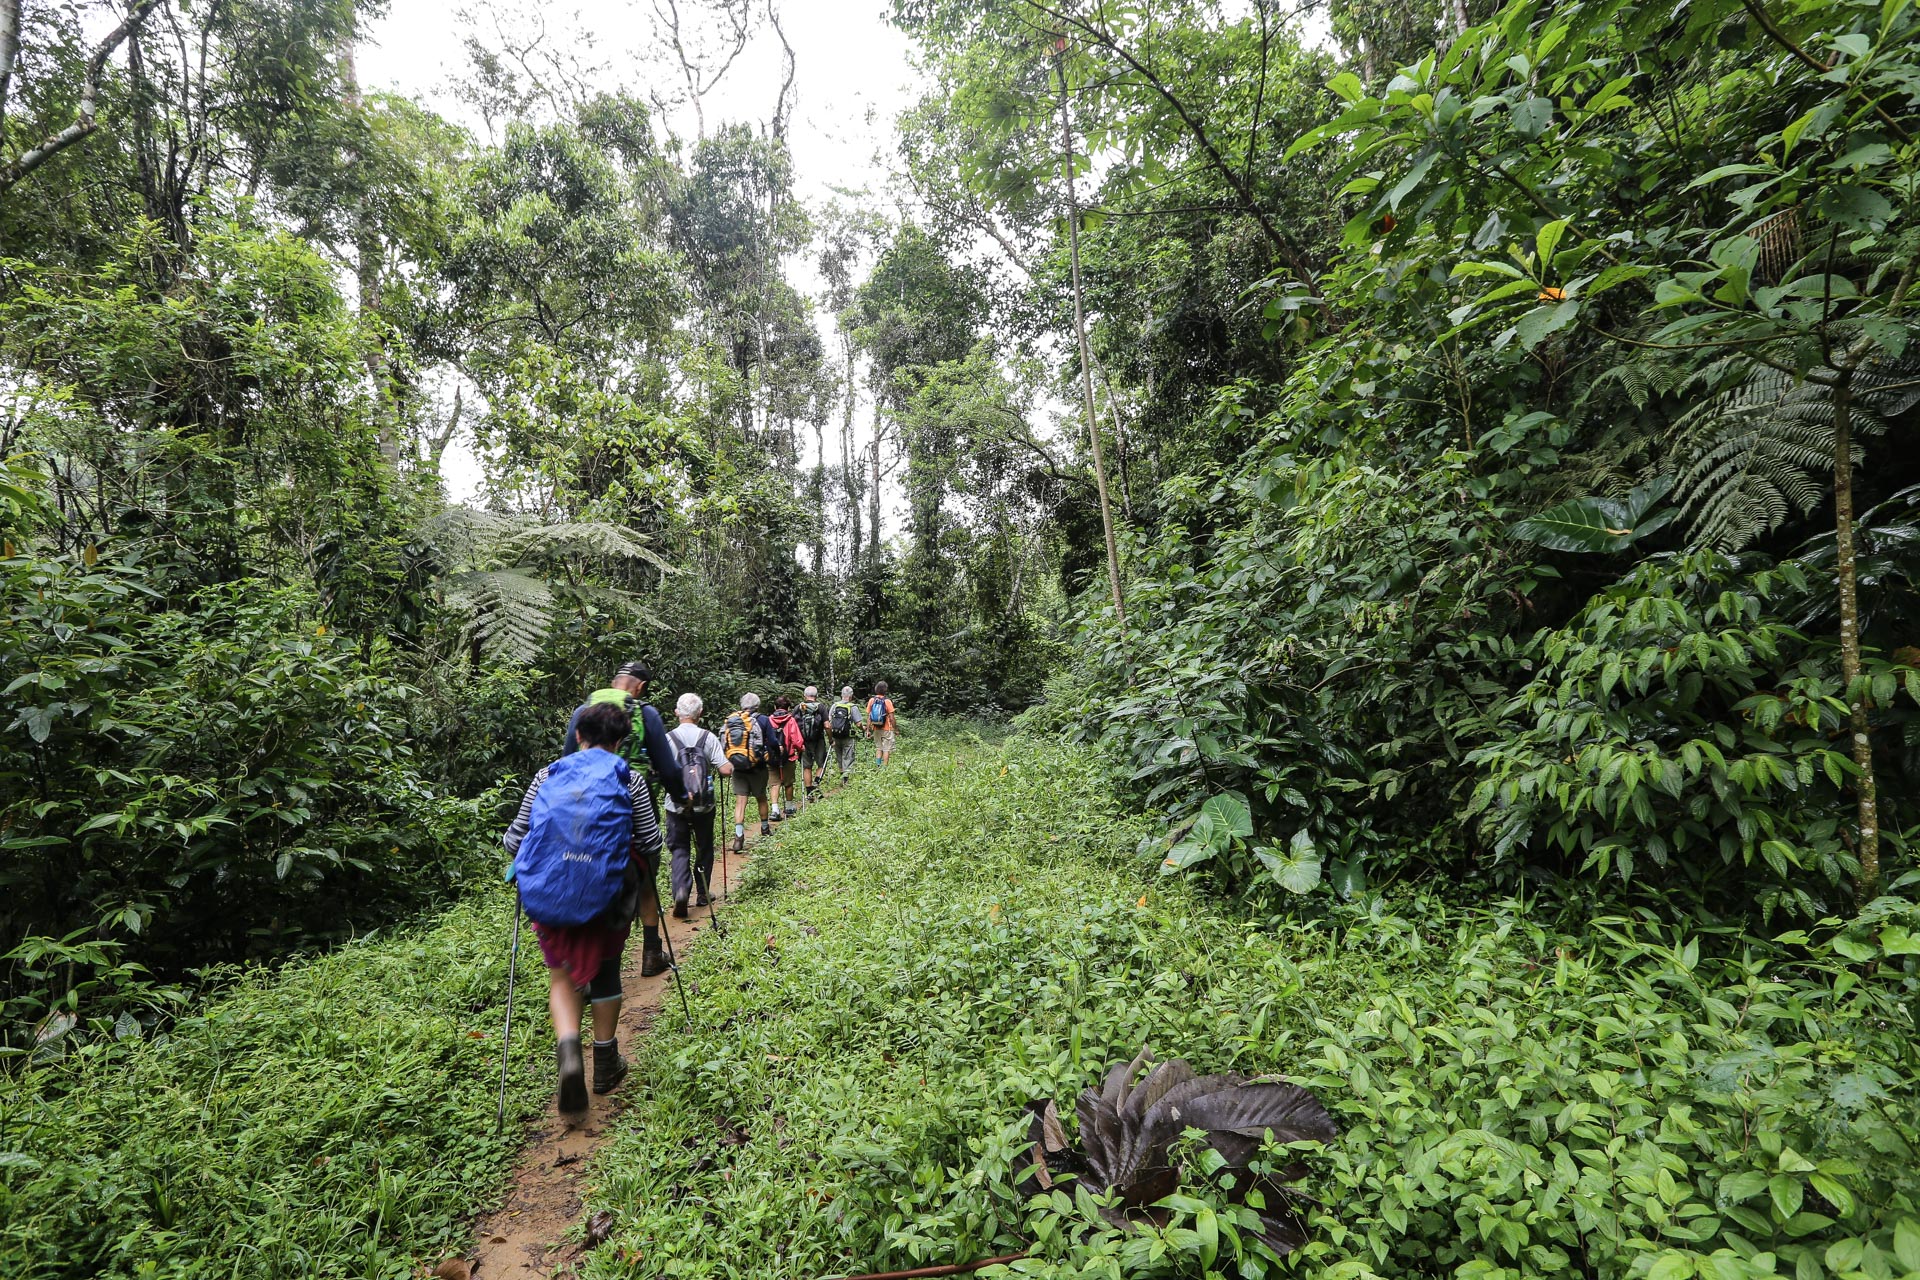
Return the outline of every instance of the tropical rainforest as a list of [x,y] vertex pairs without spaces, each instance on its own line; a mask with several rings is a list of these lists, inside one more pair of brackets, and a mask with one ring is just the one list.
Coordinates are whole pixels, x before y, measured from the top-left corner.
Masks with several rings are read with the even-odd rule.
[[[533,5],[474,0],[450,111],[361,80],[355,55],[392,0],[0,0],[0,1272],[10,1276],[418,1276],[464,1251],[516,1160],[491,1096],[510,966],[498,835],[578,700],[630,657],[650,663],[652,701],[888,684],[902,712],[902,753],[788,824],[754,859],[733,928],[683,957],[692,1012],[645,1035],[629,1106],[592,1162],[577,1274],[827,1277],[941,1266],[994,1275],[1886,1280],[1920,1274],[1920,360],[1920,10],[1893,0],[873,0],[911,49],[914,89],[866,188],[807,195],[792,140],[810,74],[793,49],[798,0],[664,0],[641,9],[659,57],[608,77],[583,70]],[[1098,1106],[1035,1138],[1028,1123],[1148,1047],[1202,1069],[1301,1082],[1339,1133],[1171,1134],[1155,1180],[1074,1175],[1036,1190],[1029,1166],[1105,1132]],[[757,117],[728,119],[714,90],[750,42],[778,51]],[[514,1115],[536,1117],[553,1044],[536,1029],[507,1053]]]

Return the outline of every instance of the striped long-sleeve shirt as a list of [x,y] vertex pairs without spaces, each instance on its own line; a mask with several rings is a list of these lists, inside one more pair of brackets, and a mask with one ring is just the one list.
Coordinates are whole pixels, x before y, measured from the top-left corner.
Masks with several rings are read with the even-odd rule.
[[[658,864],[662,840],[645,774],[636,769],[631,771],[628,789],[633,809],[633,854],[652,865]],[[550,767],[542,767],[534,776],[515,817],[503,836],[503,843],[510,856],[517,854],[529,831],[534,800],[542,785],[548,780]]]

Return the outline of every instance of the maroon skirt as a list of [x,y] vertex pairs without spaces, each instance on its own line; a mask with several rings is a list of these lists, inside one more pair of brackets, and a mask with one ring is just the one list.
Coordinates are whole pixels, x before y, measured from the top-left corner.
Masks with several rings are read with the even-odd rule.
[[610,957],[617,958],[623,950],[631,930],[630,923],[597,919],[584,925],[572,926],[551,926],[534,922],[534,928],[546,966],[550,969],[564,969],[576,987],[584,988],[589,985]]

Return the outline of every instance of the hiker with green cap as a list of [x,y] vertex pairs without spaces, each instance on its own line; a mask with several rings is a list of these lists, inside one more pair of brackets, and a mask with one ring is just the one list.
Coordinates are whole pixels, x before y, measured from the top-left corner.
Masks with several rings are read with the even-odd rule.
[[[594,691],[570,718],[562,747],[562,758],[581,749],[577,729],[588,710],[597,705],[613,705],[628,713],[637,732],[629,734],[618,753],[632,765],[652,773],[653,785],[648,789],[649,805],[655,794],[683,799],[676,754],[669,743],[658,710],[642,699],[650,673],[645,663],[636,660],[621,664],[607,687]],[[643,928],[640,976],[655,976],[667,970],[667,958],[660,939],[660,904],[655,877],[642,877],[639,917]],[[653,816],[657,828],[657,811]]]
[[847,780],[854,766],[857,753],[856,732],[862,712],[860,706],[853,700],[854,688],[849,685],[842,688],[839,700],[829,708],[827,716],[827,734],[843,785]]

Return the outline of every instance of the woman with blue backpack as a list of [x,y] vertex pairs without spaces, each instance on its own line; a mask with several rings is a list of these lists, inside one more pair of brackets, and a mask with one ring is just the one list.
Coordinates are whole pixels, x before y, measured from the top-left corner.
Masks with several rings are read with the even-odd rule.
[[[617,751],[632,729],[632,718],[622,705],[602,702],[583,708],[574,727],[581,748],[537,772],[502,843],[513,856],[512,873],[522,907],[533,924],[550,977],[549,1007],[557,1040],[558,1110],[571,1124],[581,1121],[589,1109],[581,1035],[584,1012],[591,1007],[594,1034],[593,1092],[606,1094],[628,1074],[629,1064],[618,1052],[617,1029],[623,996],[622,953],[642,901],[643,888],[655,884],[662,843],[647,782]],[[645,925],[645,950],[660,950],[657,909],[654,922]]]

